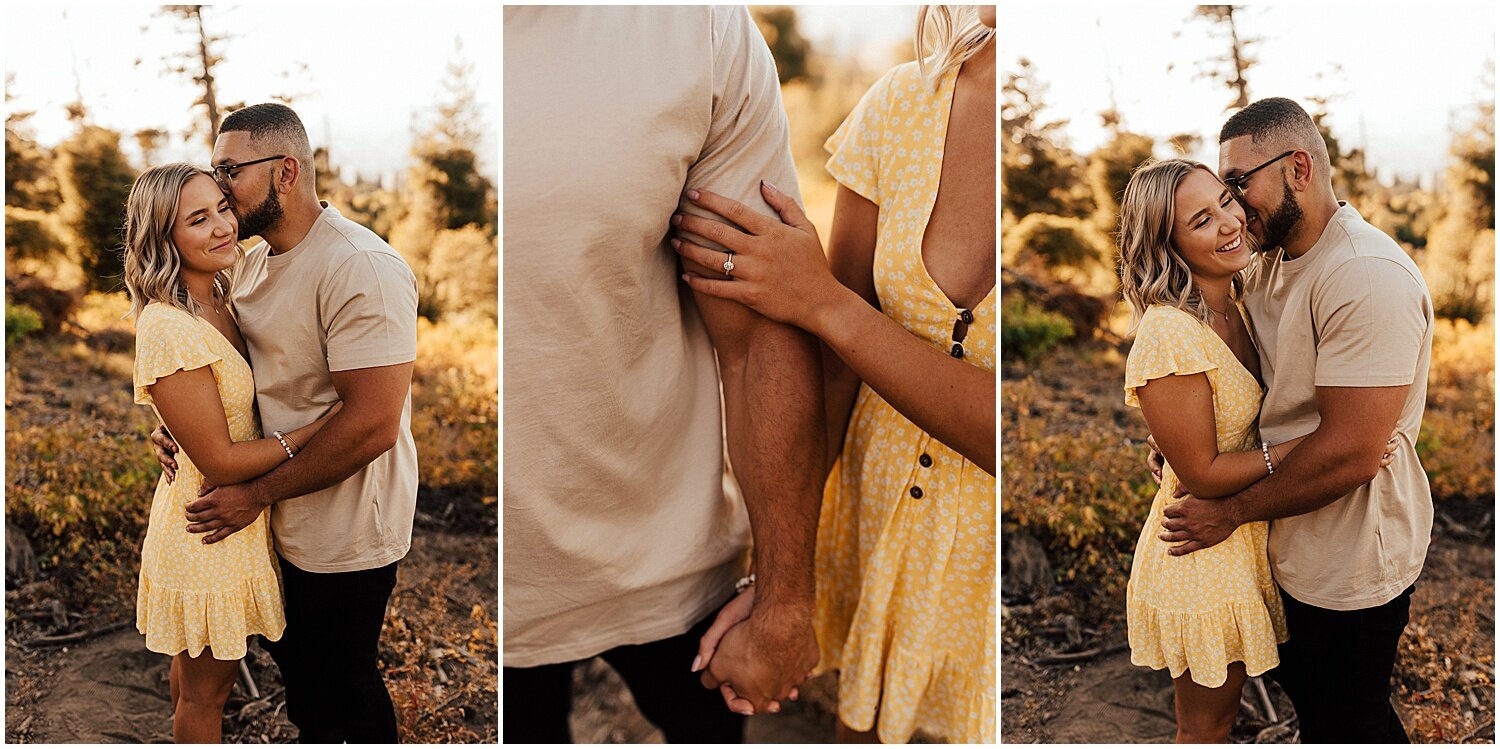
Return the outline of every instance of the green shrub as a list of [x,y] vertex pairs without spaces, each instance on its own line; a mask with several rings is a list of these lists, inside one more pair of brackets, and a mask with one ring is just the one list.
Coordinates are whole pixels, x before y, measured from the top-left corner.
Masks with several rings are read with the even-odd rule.
[[24,305],[14,305],[7,303],[5,307],[5,340],[8,348],[24,337],[43,328],[40,315],[34,310]]
[[1075,333],[1071,323],[1063,316],[1029,304],[1022,299],[1014,297],[1004,302],[1001,315],[1002,337],[1001,349],[1004,356],[1029,362]]

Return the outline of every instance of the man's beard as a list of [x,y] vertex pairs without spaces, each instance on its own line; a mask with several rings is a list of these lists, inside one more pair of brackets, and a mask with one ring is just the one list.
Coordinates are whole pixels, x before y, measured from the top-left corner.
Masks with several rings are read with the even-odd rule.
[[265,231],[271,228],[281,221],[284,215],[283,209],[276,194],[274,181],[268,187],[268,192],[265,199],[258,205],[243,212],[239,217],[238,238],[242,240],[255,236],[263,236]]
[[1290,186],[1283,179],[1283,199],[1272,214],[1265,220],[1264,237],[1261,247],[1266,252],[1279,251],[1283,243],[1302,218],[1303,213]]

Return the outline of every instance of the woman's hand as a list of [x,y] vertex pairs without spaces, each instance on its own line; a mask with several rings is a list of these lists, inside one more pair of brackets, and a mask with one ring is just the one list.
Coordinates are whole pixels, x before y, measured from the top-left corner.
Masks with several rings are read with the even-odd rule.
[[[769,318],[813,331],[821,306],[836,299],[843,287],[831,273],[817,231],[794,200],[763,180],[760,187],[764,198],[782,217],[780,222],[759,214],[739,202],[707,191],[689,190],[686,197],[694,204],[745,228],[744,232],[719,222],[687,214],[677,214],[671,220],[678,230],[678,237],[671,240],[673,247],[683,258],[689,271],[682,276],[694,291],[739,302]],[[696,235],[727,247],[734,255],[693,244],[685,235]],[[723,270],[726,261],[732,259],[733,267],[728,273]]]
[[1398,426],[1393,432],[1385,445],[1380,464],[1382,468],[1387,467],[1393,463],[1399,446],[1399,438],[1400,430]]

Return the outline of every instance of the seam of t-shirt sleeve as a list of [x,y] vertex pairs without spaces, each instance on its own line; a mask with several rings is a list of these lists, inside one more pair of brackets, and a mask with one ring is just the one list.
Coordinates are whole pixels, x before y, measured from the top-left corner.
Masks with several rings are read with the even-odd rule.
[[[1337,374],[1322,375],[1316,374],[1321,368],[1315,367],[1314,386],[1347,387],[1383,387],[1409,385],[1415,381],[1415,372],[1403,375],[1391,374],[1374,374],[1364,371],[1352,376]],[[1394,266],[1402,271],[1403,277],[1416,284],[1418,279],[1412,278],[1409,269],[1392,259],[1376,255],[1356,255],[1339,264],[1332,273],[1347,272],[1346,266],[1354,262],[1363,260],[1384,262]],[[1361,324],[1365,330],[1377,330],[1376,305],[1362,304],[1360,312],[1367,317]],[[1367,262],[1362,262],[1355,270],[1362,274],[1365,290],[1368,294],[1376,288],[1371,277],[1371,265]]]
[[[335,274],[342,274],[347,266],[357,258],[364,259],[376,281],[374,295],[382,311],[388,310],[385,285],[387,280],[377,265],[373,256],[385,254],[368,250],[357,250],[355,255],[345,260],[336,267]],[[330,371],[340,371],[403,363],[414,360],[414,356],[406,359],[404,355],[399,361],[392,361],[390,356],[373,355],[349,360],[340,360],[337,364],[330,359],[328,363]],[[381,335],[386,341],[394,337],[390,330],[392,321],[389,315],[381,315]],[[349,302],[347,296],[341,308]]]

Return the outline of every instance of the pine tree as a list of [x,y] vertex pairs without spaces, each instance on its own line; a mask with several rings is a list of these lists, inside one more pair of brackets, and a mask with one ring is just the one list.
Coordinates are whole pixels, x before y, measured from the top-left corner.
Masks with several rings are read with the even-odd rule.
[[74,258],[85,273],[91,289],[110,290],[121,287],[123,228],[126,203],[135,174],[120,148],[120,133],[93,125],[84,125],[70,138],[56,148],[56,166],[62,199],[61,220],[70,232]]

